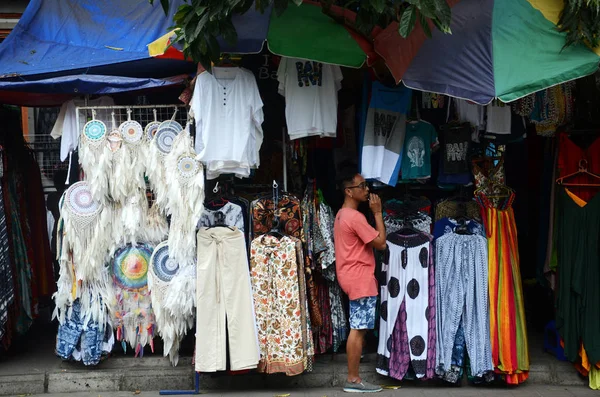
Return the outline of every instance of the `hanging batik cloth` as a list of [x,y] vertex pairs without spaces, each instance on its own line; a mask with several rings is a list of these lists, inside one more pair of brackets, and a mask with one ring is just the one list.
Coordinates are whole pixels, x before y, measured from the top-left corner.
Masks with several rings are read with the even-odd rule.
[[[0,183],[0,339],[4,336],[6,324],[8,320],[8,310],[10,305],[14,302],[15,296],[15,288],[14,284],[13,271],[10,260],[9,241],[8,229],[4,201],[4,188],[2,183]],[[0,179],[4,179],[4,170],[3,159],[4,153],[0,150]]]
[[143,356],[143,349],[148,343],[154,352],[153,336],[155,324],[147,278],[153,248],[146,244],[139,243],[135,245],[128,245],[116,250],[112,263],[112,273],[114,284],[115,298],[113,312],[113,324],[116,331],[117,341],[121,342],[124,352],[127,343],[135,349],[135,356]]
[[302,327],[302,313],[300,299],[296,245],[294,241],[288,237],[277,238],[269,235],[264,235],[253,240],[251,244],[251,251],[250,268],[260,352],[260,360],[258,366],[258,372],[273,373],[282,372],[289,376],[301,374],[305,370],[306,362],[306,353],[303,348]]
[[[148,272],[148,287],[151,294],[152,303],[158,335],[164,340],[164,356],[168,355],[173,366],[177,365],[179,357],[179,349],[181,341],[194,324],[195,312],[194,294],[187,293],[196,289],[186,284],[195,284],[195,273],[179,275],[182,273],[179,264],[169,256],[169,248],[166,241],[159,244],[155,249],[152,255]],[[191,270],[196,268],[192,265]]]

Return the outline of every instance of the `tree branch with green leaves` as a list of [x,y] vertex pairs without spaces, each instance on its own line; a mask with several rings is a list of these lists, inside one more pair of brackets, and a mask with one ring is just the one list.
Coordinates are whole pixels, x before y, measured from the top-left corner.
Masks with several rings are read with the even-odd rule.
[[[220,57],[220,47],[216,37],[222,36],[224,40],[233,45],[237,40],[237,33],[231,17],[235,14],[245,14],[252,6],[264,13],[267,8],[272,5],[276,14],[280,15],[289,7],[302,6],[302,0],[186,0],[186,4],[180,6],[174,16],[172,29],[176,29],[173,43],[181,44],[185,57],[201,63],[206,67],[210,67],[211,62],[217,62]],[[418,19],[426,36],[431,37],[431,31],[428,20],[432,21],[435,27],[445,33],[450,33],[451,11],[446,0],[354,0],[346,1],[342,4],[334,0],[321,0],[322,9],[329,15],[333,15],[329,12],[332,5],[340,5],[356,13],[356,20],[352,27],[367,38],[371,38],[370,33],[376,25],[385,28],[394,22],[398,22],[398,33],[403,37],[407,37],[414,29]],[[167,15],[172,4],[172,0],[160,0],[160,4]],[[152,5],[156,0],[148,0]]]
[[564,48],[573,45],[584,44],[596,49],[600,44],[600,0],[565,0],[563,9],[558,22],[559,31],[566,33],[566,40]]

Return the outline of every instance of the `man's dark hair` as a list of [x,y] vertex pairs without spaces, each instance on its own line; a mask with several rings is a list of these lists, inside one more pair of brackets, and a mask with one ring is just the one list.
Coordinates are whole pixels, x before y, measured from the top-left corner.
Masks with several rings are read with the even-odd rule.
[[339,164],[338,170],[336,174],[336,183],[338,190],[342,192],[345,188],[353,183],[354,178],[358,173],[358,167],[353,161],[347,160]]

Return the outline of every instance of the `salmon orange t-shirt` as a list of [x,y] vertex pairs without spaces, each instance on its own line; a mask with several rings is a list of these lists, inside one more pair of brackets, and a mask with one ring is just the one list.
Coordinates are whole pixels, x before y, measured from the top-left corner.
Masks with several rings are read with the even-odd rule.
[[358,211],[350,208],[342,208],[337,213],[334,226],[334,235],[337,277],[341,288],[348,296],[350,300],[354,300],[365,297],[378,296],[377,282],[374,274],[375,270],[375,260],[373,250],[369,245],[378,235],[378,231],[369,225],[364,215]]

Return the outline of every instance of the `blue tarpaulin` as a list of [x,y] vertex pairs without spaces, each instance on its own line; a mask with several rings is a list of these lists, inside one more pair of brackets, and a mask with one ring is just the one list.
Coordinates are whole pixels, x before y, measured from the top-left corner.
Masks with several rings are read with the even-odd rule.
[[115,75],[129,77],[150,77],[157,78],[175,75],[196,70],[190,62],[159,59],[151,59],[148,54],[147,44],[165,34],[172,23],[178,0],[171,6],[169,15],[165,15],[159,4],[150,5],[146,0],[55,0],[51,1],[31,0],[21,19],[11,33],[0,45],[0,78],[5,79],[11,76],[18,76],[22,79],[29,80],[68,74],[82,74]]
[[172,24],[173,16],[182,0],[175,1],[171,7],[169,15],[165,15],[158,1],[152,6],[145,0],[31,0],[20,21],[10,34],[0,45],[0,102],[23,104],[30,93],[32,105],[37,105],[43,94],[50,94],[58,98],[66,95],[103,94],[160,87],[181,83],[182,79],[163,79],[168,77],[195,72],[196,67],[193,63],[180,60],[151,58],[148,54],[147,44],[165,34]]

